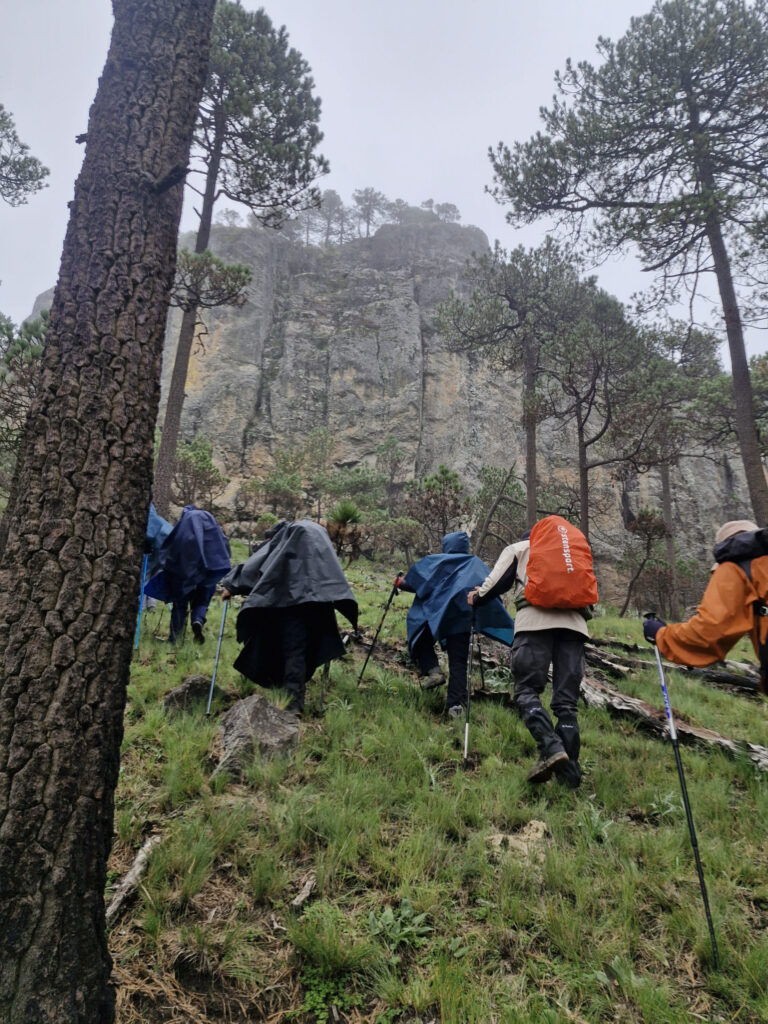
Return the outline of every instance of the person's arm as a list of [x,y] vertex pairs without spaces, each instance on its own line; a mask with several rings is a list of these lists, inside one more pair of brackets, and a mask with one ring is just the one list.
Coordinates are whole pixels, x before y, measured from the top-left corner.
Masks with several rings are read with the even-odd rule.
[[510,545],[502,551],[492,570],[480,586],[469,592],[467,599],[470,605],[479,606],[508,591],[514,586],[517,576],[517,545]]
[[220,584],[222,587],[222,600],[229,600],[234,594],[246,594],[250,593],[251,587],[240,583],[243,567],[245,563],[240,563],[231,570],[226,576],[221,579]]
[[395,578],[392,585],[399,591],[410,593],[415,593],[414,588],[407,583],[405,578],[406,574],[404,573],[400,573]]
[[696,613],[686,622],[664,626],[656,632],[655,641],[661,654],[674,662],[694,666],[704,666],[723,659],[741,637],[752,631],[754,623],[754,603],[758,598],[755,590],[743,571],[735,563],[723,562],[714,571]]

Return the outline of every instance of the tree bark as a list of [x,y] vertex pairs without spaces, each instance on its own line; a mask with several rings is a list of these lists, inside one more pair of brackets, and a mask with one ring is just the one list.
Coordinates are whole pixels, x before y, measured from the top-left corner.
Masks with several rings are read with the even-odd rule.
[[[167,518],[170,510],[171,488],[185,394],[185,387],[198,318],[197,308],[184,311],[178,339],[164,417],[160,444],[154,473],[153,500],[159,514]],[[194,253],[200,254],[208,248],[210,236],[223,143],[223,132],[216,132],[208,168]]]
[[114,1018],[114,994],[109,981],[111,962],[106,944],[104,894],[125,700],[136,615],[138,582],[147,513],[164,328],[173,275],[184,178],[196,113],[206,75],[214,0],[113,0],[115,21],[109,53],[90,114],[86,155],[75,189],[38,386],[15,473],[13,502],[6,515],[4,556],[0,574],[0,1019],[7,1024],[109,1024]]

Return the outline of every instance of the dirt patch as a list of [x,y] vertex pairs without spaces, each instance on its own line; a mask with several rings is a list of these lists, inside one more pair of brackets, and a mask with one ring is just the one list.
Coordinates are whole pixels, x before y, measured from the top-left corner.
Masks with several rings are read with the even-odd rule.
[[528,822],[518,833],[492,833],[485,839],[493,852],[500,856],[506,854],[529,860],[540,862],[544,859],[546,847],[551,837],[547,825],[543,822],[535,819]]

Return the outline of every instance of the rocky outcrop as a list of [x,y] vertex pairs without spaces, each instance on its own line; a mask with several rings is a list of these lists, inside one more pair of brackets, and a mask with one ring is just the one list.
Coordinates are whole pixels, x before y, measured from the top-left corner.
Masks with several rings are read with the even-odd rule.
[[[465,261],[488,247],[486,236],[477,228],[433,221],[404,226],[384,225],[371,237],[328,249],[299,245],[278,232],[263,229],[216,226],[210,246],[226,260],[247,263],[254,275],[243,308],[206,312],[206,325],[197,338],[188,378],[181,433],[188,438],[202,434],[212,442],[215,460],[231,481],[225,501],[232,503],[242,482],[263,473],[276,450],[300,443],[312,427],[328,427],[335,441],[334,461],[338,467],[374,461],[376,447],[393,435],[409,458],[409,472],[417,477],[445,463],[471,484],[483,464],[524,467],[524,435],[521,428],[519,390],[515,380],[490,369],[478,356],[452,354],[433,325],[435,307],[458,287]],[[676,535],[693,559],[707,559],[716,525],[725,518],[742,518],[750,507],[737,455],[717,466],[700,459],[683,462],[674,475]],[[621,511],[661,505],[660,481],[654,473],[616,483],[607,472],[593,477],[605,510],[591,540],[606,569],[619,558],[626,541]],[[544,423],[539,430],[539,477],[574,480],[574,441],[567,431]],[[180,319],[176,314],[169,321],[162,381],[168,387]],[[42,295],[35,311],[46,304]]]
[[[468,257],[487,248],[487,239],[479,229],[436,222],[420,227],[383,226],[373,237],[326,250],[293,245],[273,232],[228,228],[216,230],[213,242],[219,256],[249,264],[255,272],[248,302],[242,310],[218,311],[197,347],[188,382],[183,424],[185,434],[203,433],[211,439],[226,474],[236,481],[264,469],[274,448],[299,442],[315,426],[327,426],[336,440],[335,460],[338,466],[373,460],[376,447],[393,434],[408,454],[414,475],[429,471],[443,461],[471,480],[484,462],[507,463],[519,455],[521,444],[515,388],[477,361],[450,353],[431,323],[437,303],[448,298]],[[177,323],[170,324],[164,376],[170,374]]]
[[[254,276],[244,308],[214,311],[199,339],[190,371],[182,428],[185,435],[205,434],[213,443],[216,460],[230,479],[230,501],[242,481],[260,473],[270,464],[273,450],[299,443],[314,426],[328,427],[335,440],[334,462],[339,466],[374,460],[376,447],[392,435],[409,455],[411,474],[420,475],[445,463],[471,483],[483,464],[524,466],[524,437],[520,424],[519,391],[514,380],[494,372],[478,357],[452,354],[433,326],[435,307],[458,286],[465,260],[487,248],[487,239],[479,229],[434,221],[411,226],[384,225],[369,239],[358,239],[332,249],[306,248],[275,232],[254,228],[217,227],[211,245],[225,259],[249,264]],[[749,508],[738,459],[719,467],[697,460],[682,464],[676,478],[676,515],[681,537],[694,558],[706,557],[716,523]],[[597,553],[609,562],[619,557],[625,540],[621,516],[622,497],[636,510],[646,503],[660,508],[660,484],[654,474],[615,485],[607,473],[596,479],[606,491],[614,525],[594,531]],[[567,478],[573,471],[573,441],[563,429],[540,427],[540,474]],[[171,320],[163,374],[166,385],[171,371],[178,321]]]

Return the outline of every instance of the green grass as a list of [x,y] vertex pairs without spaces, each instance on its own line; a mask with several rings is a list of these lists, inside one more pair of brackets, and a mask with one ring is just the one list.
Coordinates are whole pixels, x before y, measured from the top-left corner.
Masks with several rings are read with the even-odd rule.
[[[631,724],[596,710],[582,709],[584,783],[575,793],[552,782],[534,789],[524,779],[535,753],[533,741],[513,712],[496,701],[474,701],[470,729],[470,767],[462,766],[463,724],[442,719],[443,691],[420,692],[410,671],[370,664],[362,688],[357,686],[362,647],[334,666],[323,704],[319,679],[310,685],[308,711],[294,756],[251,765],[240,784],[212,778],[211,744],[219,712],[252,688],[233,672],[235,615],[228,616],[211,720],[199,709],[171,717],[160,710],[162,695],[191,673],[211,674],[221,610],[213,603],[207,645],[169,648],[143,632],[129,693],[122,769],[117,795],[113,873],[122,874],[150,830],[163,831],[138,898],[111,937],[119,982],[121,1024],[168,1020],[164,1006],[183,1006],[186,1021],[259,1020],[313,1022],[335,1019],[374,1022],[609,1022],[768,1019],[768,859],[764,839],[768,825],[768,779],[745,760],[688,747],[682,753],[722,961],[715,972],[672,751]],[[673,705],[680,716],[740,739],[768,744],[766,705],[713,689],[675,670],[667,681]],[[386,575],[367,565],[349,571],[365,625],[375,630],[392,583]],[[653,664],[616,686],[662,706]],[[639,641],[640,624],[604,617],[593,622],[595,634]],[[403,640],[408,599],[396,598],[379,641]],[[543,822],[542,840],[518,851],[512,842],[533,822]],[[300,909],[290,905],[312,873],[315,890]],[[494,846],[495,833],[512,837]]]

